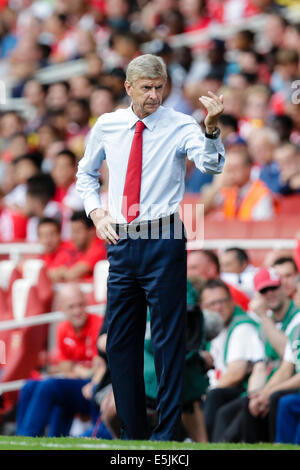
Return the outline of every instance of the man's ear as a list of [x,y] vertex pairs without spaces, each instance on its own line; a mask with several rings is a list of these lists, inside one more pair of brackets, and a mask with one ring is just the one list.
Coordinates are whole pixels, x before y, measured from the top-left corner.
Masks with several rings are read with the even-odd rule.
[[126,92],[128,95],[128,96],[132,97],[131,96],[132,85],[126,80],[124,83],[124,85]]

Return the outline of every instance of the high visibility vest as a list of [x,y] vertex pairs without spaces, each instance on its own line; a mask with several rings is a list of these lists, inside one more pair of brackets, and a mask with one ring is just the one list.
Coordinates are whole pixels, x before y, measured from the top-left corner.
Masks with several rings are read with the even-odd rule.
[[223,188],[222,193],[223,198],[224,196],[223,212],[226,219],[232,219],[236,218],[240,220],[253,220],[253,210],[256,205],[266,196],[270,194],[269,190],[265,184],[261,180],[257,180],[252,183],[247,193],[243,199],[239,208],[237,208],[238,187],[233,187]]

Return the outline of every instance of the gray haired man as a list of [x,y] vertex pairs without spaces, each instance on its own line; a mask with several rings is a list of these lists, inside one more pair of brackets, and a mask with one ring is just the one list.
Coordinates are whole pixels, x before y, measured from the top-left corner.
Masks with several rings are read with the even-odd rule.
[[[147,306],[151,315],[151,332],[158,386],[157,397],[158,424],[150,438],[154,440],[176,440],[181,409],[185,355],[186,307],[186,240],[183,226],[178,211],[184,192],[185,160],[186,155],[204,173],[221,173],[224,163],[224,149],[217,126],[218,118],[223,111],[223,98],[212,94],[199,99],[208,112],[205,120],[206,132],[204,136],[196,121],[191,117],[161,106],[167,77],[166,66],[160,57],[147,54],[136,58],[128,65],[125,88],[133,103],[128,108],[102,115],[92,129],[83,159],[79,162],[77,188],[83,199],[86,211],[96,226],[98,235],[106,241],[110,266],[108,282],[107,309],[108,332],[107,343],[107,352],[118,416],[122,425],[124,439],[148,439],[143,367],[144,342]],[[102,208],[99,193],[99,170],[105,158],[109,171],[109,213]]]

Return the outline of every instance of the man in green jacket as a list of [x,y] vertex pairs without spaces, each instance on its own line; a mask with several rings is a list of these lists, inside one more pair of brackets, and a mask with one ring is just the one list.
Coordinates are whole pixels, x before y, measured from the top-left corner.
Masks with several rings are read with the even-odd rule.
[[204,413],[207,429],[209,439],[211,440],[214,430],[216,415],[220,407],[241,395],[245,390],[245,384],[253,363],[260,360],[264,357],[263,345],[259,337],[257,323],[245,312],[234,304],[227,285],[221,279],[215,279],[206,282],[202,289],[201,296],[201,309],[216,312],[221,316],[224,323],[224,327],[217,337],[212,340],[210,344],[210,352],[214,360],[214,370],[208,372],[210,383],[210,390],[207,394],[204,406]]

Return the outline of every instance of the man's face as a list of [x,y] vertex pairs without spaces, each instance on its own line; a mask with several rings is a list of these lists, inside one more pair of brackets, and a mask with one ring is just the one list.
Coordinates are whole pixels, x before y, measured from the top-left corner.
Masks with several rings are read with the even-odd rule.
[[46,223],[41,225],[38,229],[38,239],[40,244],[43,245],[46,254],[52,253],[56,251],[61,241],[60,234],[55,224],[51,223]]
[[66,316],[68,321],[72,324],[75,329],[81,329],[85,323],[87,318],[87,314],[85,308],[85,302],[83,294],[80,292],[73,291],[71,296],[70,294],[64,296],[62,303],[62,309]]
[[279,276],[281,280],[281,284],[284,290],[286,295],[290,298],[293,298],[295,291],[295,284],[296,278],[298,273],[295,270],[294,266],[291,262],[287,262],[282,264],[274,266],[274,269]]
[[165,80],[162,78],[152,79],[148,79],[140,78],[132,84],[125,80],[125,87],[127,94],[132,98],[134,112],[142,119],[156,111],[161,104],[163,99],[163,93],[165,84]]
[[86,227],[86,226],[83,222],[79,221],[72,221],[71,224],[71,238],[73,242],[77,249],[81,250],[85,250],[90,240],[90,234],[91,230]]
[[193,252],[189,253],[187,260],[187,276],[192,278],[193,277],[200,277],[204,279],[210,279],[218,277],[218,273],[216,267],[203,252],[199,251],[200,252]]
[[279,167],[280,172],[283,179],[286,180],[291,177],[299,173],[300,167],[300,156],[292,147],[286,146],[278,149],[274,154],[274,158]]
[[243,154],[235,151],[236,152],[228,152],[224,169],[225,176],[226,182],[226,186],[236,186],[240,188],[248,183],[250,176],[251,166],[245,162],[245,158]]
[[268,287],[259,292],[263,297],[265,301],[267,308],[276,312],[277,311],[281,310],[284,305],[285,299],[286,301],[286,296],[282,286],[278,286],[280,287]]
[[56,157],[54,161],[54,165],[51,173],[54,180],[57,186],[60,186],[64,188],[68,188],[68,187],[75,179],[76,172],[76,168],[73,164],[70,158],[66,155],[63,154]]
[[216,287],[212,288],[208,288],[203,290],[202,295],[201,306],[202,310],[206,309],[215,312],[219,313],[223,320],[225,325],[229,322],[232,316],[234,309],[234,304],[230,296],[227,292],[223,287]]
[[221,270],[222,272],[231,273],[238,273],[238,274],[242,272],[244,268],[244,265],[241,265],[241,264],[237,257],[235,252],[233,251],[228,251],[230,252],[226,252],[220,253],[220,260]]

